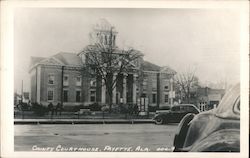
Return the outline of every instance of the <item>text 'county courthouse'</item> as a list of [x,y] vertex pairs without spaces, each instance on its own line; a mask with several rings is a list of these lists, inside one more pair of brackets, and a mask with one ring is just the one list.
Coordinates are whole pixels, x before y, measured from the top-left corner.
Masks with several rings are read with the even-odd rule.
[[[47,58],[37,57],[31,57],[31,64],[29,72],[31,77],[31,102],[41,103],[43,105],[48,105],[51,101],[54,105],[61,102],[65,108],[65,106],[87,105],[94,103],[107,104],[107,93],[106,88],[102,83],[102,79],[98,78],[98,76],[90,76],[87,71],[86,64],[88,59],[84,51],[80,53],[70,53],[62,52]],[[148,105],[155,106],[158,104],[170,104],[171,79],[177,73],[169,67],[161,67],[144,60],[142,56],[130,63],[131,69],[127,73],[119,74],[115,87],[113,91],[112,100],[113,105],[122,103],[127,104],[137,104],[143,98],[147,98]],[[92,34],[98,35],[95,39],[89,42],[101,42],[104,46],[110,42],[115,46],[117,32],[113,33],[111,38],[109,32],[111,26],[107,21],[103,20],[94,27]],[[84,48],[93,47],[92,43]],[[118,46],[116,51],[119,51]]]

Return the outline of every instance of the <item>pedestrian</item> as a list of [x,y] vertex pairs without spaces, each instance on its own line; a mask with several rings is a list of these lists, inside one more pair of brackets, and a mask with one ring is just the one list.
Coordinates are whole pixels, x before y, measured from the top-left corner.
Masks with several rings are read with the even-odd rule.
[[134,108],[133,112],[134,111],[137,116],[139,111],[138,109],[138,105],[136,104],[135,104]]
[[51,101],[48,106],[49,111],[51,111],[51,118],[53,116],[54,112],[54,107]]
[[58,103],[56,106],[56,116],[58,111],[60,116],[61,116],[62,108],[62,104]]

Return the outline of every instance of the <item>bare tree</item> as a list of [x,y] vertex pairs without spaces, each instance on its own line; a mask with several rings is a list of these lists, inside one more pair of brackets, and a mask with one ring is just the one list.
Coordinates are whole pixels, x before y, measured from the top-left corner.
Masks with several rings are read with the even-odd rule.
[[83,53],[85,53],[86,59],[86,65],[89,69],[89,73],[94,76],[98,76],[103,82],[102,81],[102,86],[106,86],[106,90],[108,95],[109,110],[111,111],[113,93],[112,93],[116,85],[118,78],[118,76],[122,74],[127,73],[132,69],[131,65],[143,55],[139,52],[132,48],[120,50],[115,45],[113,37],[113,30],[111,26],[108,37],[111,37],[104,44],[100,42],[97,42],[93,44],[95,45],[90,45],[84,49]]
[[196,91],[196,89],[198,86],[198,79],[195,75],[195,69],[191,70],[191,69],[185,72],[181,73],[180,73],[175,76],[175,80],[177,91],[179,91],[181,99],[188,103],[190,103],[190,100],[192,92]]

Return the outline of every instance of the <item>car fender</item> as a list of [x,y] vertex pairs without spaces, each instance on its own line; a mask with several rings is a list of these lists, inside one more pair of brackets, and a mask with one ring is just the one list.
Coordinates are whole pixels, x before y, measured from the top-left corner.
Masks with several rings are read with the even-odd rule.
[[236,129],[225,129],[223,130],[218,131],[214,133],[213,133],[202,140],[196,143],[190,150],[190,152],[231,152],[239,152],[240,150],[240,130]]
[[189,124],[192,119],[194,118],[195,114],[191,113],[189,113],[185,115],[181,121],[178,126],[178,129],[175,135],[174,142],[174,147],[175,147],[174,151],[180,151],[180,148],[182,148],[184,144],[186,136],[187,136],[187,132],[189,128],[190,124]]

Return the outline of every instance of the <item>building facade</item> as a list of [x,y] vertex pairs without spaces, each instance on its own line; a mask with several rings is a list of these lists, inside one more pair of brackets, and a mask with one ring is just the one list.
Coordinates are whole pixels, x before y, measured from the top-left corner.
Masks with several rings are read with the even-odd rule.
[[[116,47],[116,52],[122,51],[116,45],[117,32],[114,30],[111,35],[107,32],[111,29],[115,29],[105,20],[103,20],[98,24],[96,26],[91,33],[90,40],[91,44],[86,46],[80,53],[70,53],[62,52],[47,58],[35,57],[31,57],[31,63],[29,72],[31,79],[31,102],[37,102],[47,106],[51,101],[54,105],[60,102],[64,106],[88,105],[93,103],[106,104],[109,102],[107,95],[107,89],[101,77],[97,75],[90,75],[88,66],[89,58],[87,50],[94,49],[94,43],[98,42],[104,46],[110,44]],[[113,78],[117,78],[115,86],[112,92],[112,104],[147,104],[153,106],[170,104],[172,99],[170,95],[173,90],[172,82],[171,81],[176,73],[175,71],[168,67],[161,67],[159,66],[144,60],[142,55],[137,60],[129,62],[129,68],[126,72],[120,73],[114,73]]]
[[225,93],[225,90],[223,89],[215,89],[207,87],[203,87],[205,88],[198,88],[197,91],[198,96],[197,103],[197,107],[202,111],[210,110],[211,109],[216,108],[219,104],[221,100]]

